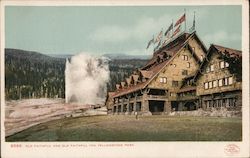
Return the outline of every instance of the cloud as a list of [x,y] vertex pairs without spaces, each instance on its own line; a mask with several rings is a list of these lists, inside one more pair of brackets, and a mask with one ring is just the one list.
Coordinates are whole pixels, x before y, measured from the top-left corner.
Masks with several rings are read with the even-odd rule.
[[158,18],[147,17],[143,17],[140,19],[134,24],[129,26],[129,25],[125,26],[113,25],[108,25],[100,27],[93,32],[90,36],[90,39],[99,42],[105,42],[118,43],[127,41],[132,40],[137,41],[141,41],[150,40],[151,37],[152,39],[153,34],[157,35],[159,31],[163,28],[165,28],[172,22],[171,18],[172,16],[166,14]]
[[240,41],[241,40],[241,36],[240,34],[232,33],[227,32],[223,30],[221,30],[217,32],[211,34],[211,33],[204,35],[203,39],[208,45],[213,43],[216,44],[216,43],[218,44],[233,43],[237,41]]

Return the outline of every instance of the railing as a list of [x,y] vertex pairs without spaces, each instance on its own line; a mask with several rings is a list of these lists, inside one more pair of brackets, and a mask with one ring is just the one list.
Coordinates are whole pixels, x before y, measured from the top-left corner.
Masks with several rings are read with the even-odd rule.
[[172,101],[173,100],[177,100],[177,96],[170,96],[169,95],[168,100]]
[[179,96],[178,95],[177,100],[189,100],[198,99],[198,97],[194,95],[188,95],[184,96]]
[[164,95],[149,95],[148,94],[147,99],[152,100],[164,100],[168,99],[168,97]]

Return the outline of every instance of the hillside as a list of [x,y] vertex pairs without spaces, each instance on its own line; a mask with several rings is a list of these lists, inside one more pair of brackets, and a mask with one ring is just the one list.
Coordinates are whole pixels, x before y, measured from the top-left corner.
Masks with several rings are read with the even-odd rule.
[[[7,100],[15,99],[30,98],[39,98],[43,97],[48,98],[65,98],[65,79],[64,75],[65,67],[65,58],[69,56],[53,57],[49,56],[36,52],[14,49],[5,49],[5,94]],[[110,77],[110,81],[107,86],[109,91],[115,90],[115,84],[122,81],[124,78],[129,76],[135,69],[143,66],[148,61],[144,59],[121,59],[117,57],[119,59],[112,59],[109,61]]]

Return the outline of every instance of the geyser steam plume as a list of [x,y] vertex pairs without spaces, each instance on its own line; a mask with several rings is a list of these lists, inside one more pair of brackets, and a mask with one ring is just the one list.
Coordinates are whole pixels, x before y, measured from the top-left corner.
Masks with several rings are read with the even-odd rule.
[[77,55],[76,55],[71,58],[69,62],[68,58],[66,61],[65,78],[65,95],[66,103],[75,102],[85,104],[103,104],[105,100],[107,89],[107,83],[109,80],[109,76],[108,59],[103,57],[94,57],[90,55],[82,53]]

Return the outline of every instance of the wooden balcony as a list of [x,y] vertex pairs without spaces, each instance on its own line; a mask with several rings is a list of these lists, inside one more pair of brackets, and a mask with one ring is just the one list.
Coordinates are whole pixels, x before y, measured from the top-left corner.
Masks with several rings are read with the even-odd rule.
[[187,95],[185,96],[178,96],[176,99],[180,101],[189,100],[195,100],[199,98],[195,95]]
[[165,95],[148,95],[147,98],[149,100],[165,100],[169,98]]

